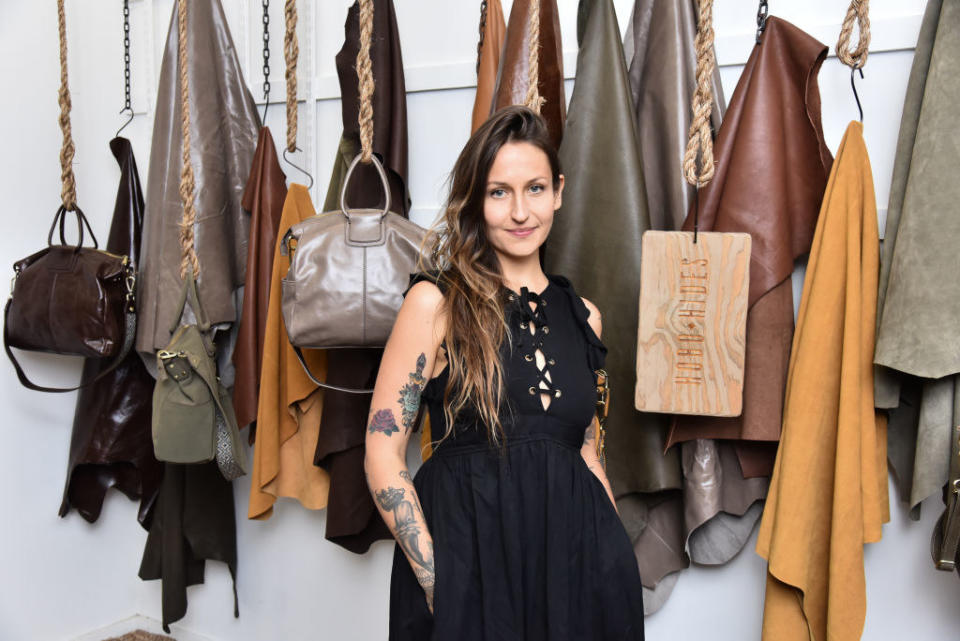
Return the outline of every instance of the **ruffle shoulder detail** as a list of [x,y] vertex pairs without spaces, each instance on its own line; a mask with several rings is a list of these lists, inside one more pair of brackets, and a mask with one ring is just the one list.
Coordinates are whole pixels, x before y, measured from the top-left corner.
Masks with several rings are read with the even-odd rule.
[[603,368],[608,349],[597,335],[588,321],[590,312],[581,298],[576,292],[571,282],[567,277],[560,275],[547,275],[551,282],[565,293],[569,299],[576,319],[586,339],[588,347],[588,361],[591,368],[595,370]]

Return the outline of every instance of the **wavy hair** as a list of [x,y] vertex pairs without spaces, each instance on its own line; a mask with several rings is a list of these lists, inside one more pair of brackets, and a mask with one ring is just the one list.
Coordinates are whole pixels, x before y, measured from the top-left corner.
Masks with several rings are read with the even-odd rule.
[[449,374],[443,402],[447,431],[434,445],[441,443],[452,432],[456,416],[466,408],[474,408],[480,421],[487,427],[488,440],[493,444],[502,446],[504,433],[500,413],[505,391],[503,367],[500,358],[501,343],[511,337],[504,312],[506,290],[498,259],[487,236],[484,209],[487,182],[490,169],[500,149],[508,143],[523,142],[532,144],[545,153],[550,164],[554,191],[559,188],[561,171],[558,155],[543,119],[529,108],[512,105],[495,113],[470,137],[456,161],[449,181],[450,189],[443,213],[430,229],[424,242],[426,252],[440,270],[439,278],[446,295],[440,309],[448,320],[445,333]]

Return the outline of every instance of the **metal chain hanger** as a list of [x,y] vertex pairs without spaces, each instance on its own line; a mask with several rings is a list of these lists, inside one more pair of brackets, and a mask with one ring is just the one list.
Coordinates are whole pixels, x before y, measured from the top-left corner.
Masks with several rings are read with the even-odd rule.
[[270,21],[269,14],[269,0],[262,0],[262,6],[263,10],[262,21],[263,28],[262,37],[263,46],[262,53],[263,86],[264,102],[265,102],[262,122],[263,126],[266,126],[267,111],[269,106],[269,97],[271,86],[269,81],[270,69],[269,63],[270,55],[270,38],[269,25]]
[[120,133],[131,123],[134,117],[134,112],[132,108],[131,94],[130,45],[130,23],[129,19],[130,13],[129,0],[124,0],[123,9],[123,39],[124,53],[123,57],[124,63],[124,105],[119,114],[128,113],[128,118],[120,128],[116,132],[115,137],[119,137]]
[[760,44],[762,35],[766,27],[766,23],[769,15],[768,0],[760,0],[757,15],[757,21],[756,44]]

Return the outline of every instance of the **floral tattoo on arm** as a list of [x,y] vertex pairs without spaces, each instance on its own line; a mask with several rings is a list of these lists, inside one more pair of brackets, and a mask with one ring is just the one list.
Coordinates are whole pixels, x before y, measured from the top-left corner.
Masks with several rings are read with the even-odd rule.
[[402,422],[405,428],[408,433],[412,428],[419,409],[421,392],[426,382],[423,373],[426,362],[425,354],[421,353],[418,357],[416,364],[416,371],[409,374],[409,382],[400,389],[400,396],[398,400],[402,408]]
[[374,433],[379,432],[389,436],[399,431],[392,410],[388,409],[382,409],[375,412],[370,422],[368,429],[369,433]]
[[[416,370],[408,374],[409,382],[400,388],[400,396],[397,401],[401,406],[401,420],[407,433],[411,430],[419,410],[421,392],[426,382],[423,373],[426,363],[425,353],[420,353],[416,363]],[[373,414],[369,426],[368,431],[372,433],[380,432],[388,436],[400,431],[391,409],[380,409]]]

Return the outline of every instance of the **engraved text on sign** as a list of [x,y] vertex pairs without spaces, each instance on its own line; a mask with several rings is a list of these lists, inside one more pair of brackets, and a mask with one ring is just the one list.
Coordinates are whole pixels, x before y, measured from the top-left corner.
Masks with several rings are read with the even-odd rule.
[[649,232],[643,235],[635,404],[640,411],[718,416],[736,416],[742,412],[743,371],[749,276],[750,238],[748,234],[700,232],[695,244],[691,232]]

